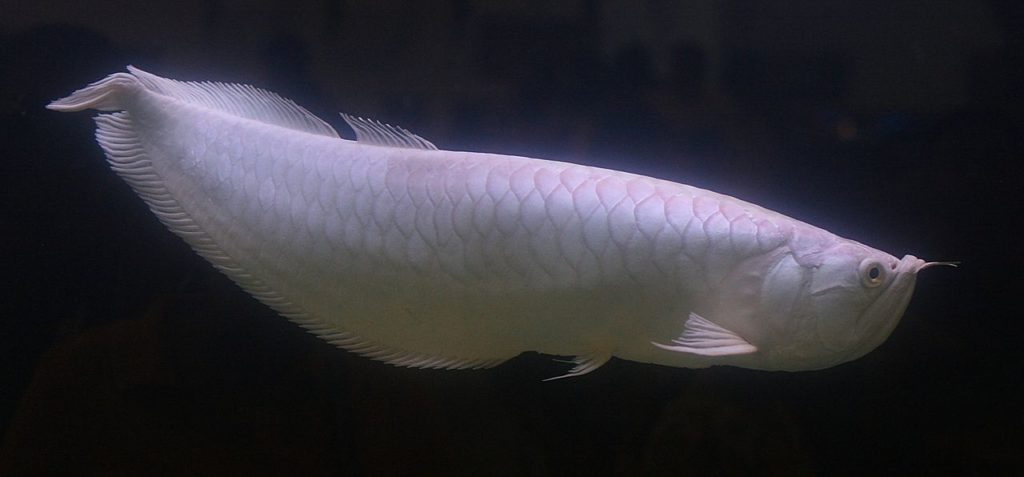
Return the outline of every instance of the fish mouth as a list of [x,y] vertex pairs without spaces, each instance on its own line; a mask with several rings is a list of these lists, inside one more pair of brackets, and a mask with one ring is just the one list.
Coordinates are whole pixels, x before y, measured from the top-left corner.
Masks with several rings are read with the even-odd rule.
[[899,285],[902,280],[906,280],[908,276],[912,276],[922,269],[927,268],[928,264],[934,262],[927,262],[912,255],[907,254],[898,263],[895,269],[896,274],[890,287],[895,287]]

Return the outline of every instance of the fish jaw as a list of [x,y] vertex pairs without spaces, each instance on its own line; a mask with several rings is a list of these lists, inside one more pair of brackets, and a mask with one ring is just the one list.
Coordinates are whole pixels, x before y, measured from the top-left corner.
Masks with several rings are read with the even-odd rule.
[[859,335],[864,337],[862,346],[850,356],[850,360],[861,357],[881,345],[891,334],[901,320],[912,297],[916,284],[918,272],[927,267],[928,262],[908,254],[899,260],[895,269],[895,276],[885,292],[866,310],[857,322],[857,331]]

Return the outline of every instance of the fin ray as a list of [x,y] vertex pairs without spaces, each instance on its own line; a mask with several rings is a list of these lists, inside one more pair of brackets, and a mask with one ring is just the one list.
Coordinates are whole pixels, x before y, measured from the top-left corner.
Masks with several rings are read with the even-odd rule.
[[612,354],[608,352],[599,352],[586,355],[577,356],[567,362],[575,364],[567,373],[562,375],[544,379],[545,382],[584,375],[594,371],[608,362],[611,358]]
[[232,115],[314,134],[336,138],[340,137],[333,127],[298,104],[273,92],[243,84],[212,82],[190,82],[164,78],[128,65],[129,72],[147,89],[182,101],[222,111]]
[[403,128],[379,122],[371,119],[352,116],[344,113],[340,113],[342,117],[355,133],[357,138],[357,142],[376,145],[405,148],[429,150],[437,150],[436,146],[429,141]]
[[696,314],[691,312],[686,323],[682,334],[679,338],[672,340],[675,345],[668,345],[652,342],[652,344],[660,348],[671,351],[689,353],[706,356],[723,356],[747,354],[758,352],[758,348],[734,333]]

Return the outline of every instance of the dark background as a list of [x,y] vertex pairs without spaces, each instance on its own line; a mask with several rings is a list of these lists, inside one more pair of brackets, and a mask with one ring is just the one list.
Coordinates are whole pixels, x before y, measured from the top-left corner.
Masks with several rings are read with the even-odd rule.
[[[139,475],[483,475],[732,474],[837,475],[892,472],[929,475],[1011,473],[1024,467],[1021,295],[1022,79],[1023,10],[1017,1],[812,1],[766,2],[574,1],[186,1],[160,3],[3,0],[0,45],[0,378],[0,474]],[[531,353],[492,370],[448,372],[397,368],[354,356],[317,340],[248,297],[167,232],[103,162],[88,114],[63,115],[43,110],[45,103],[130,64],[171,78],[247,82],[284,94],[342,129],[337,110],[405,126],[446,149],[467,149],[561,159],[653,175],[738,196],[901,256],[963,261],[962,267],[924,272],[902,323],[884,346],[856,362],[813,373],[770,373],[728,368],[676,369],[615,360],[587,377],[541,383],[568,367]]]

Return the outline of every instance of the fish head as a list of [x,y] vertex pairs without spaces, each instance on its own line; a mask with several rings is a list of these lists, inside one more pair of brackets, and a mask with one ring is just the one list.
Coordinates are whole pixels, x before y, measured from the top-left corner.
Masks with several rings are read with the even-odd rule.
[[[800,269],[780,270],[766,277],[765,292],[787,286],[798,292],[783,305],[770,306],[773,295],[766,294],[769,309],[777,310],[770,318],[776,330],[769,346],[765,347],[766,368],[792,370],[821,369],[859,358],[881,345],[897,326],[912,296],[918,271],[934,265],[955,265],[949,262],[928,262],[908,254],[901,259],[855,242],[843,241],[819,252],[790,261],[792,266]],[[788,283],[773,283],[772,280],[784,280]]]

